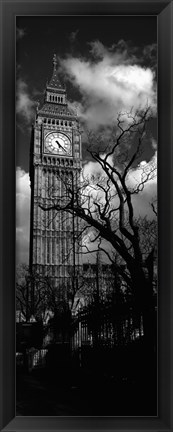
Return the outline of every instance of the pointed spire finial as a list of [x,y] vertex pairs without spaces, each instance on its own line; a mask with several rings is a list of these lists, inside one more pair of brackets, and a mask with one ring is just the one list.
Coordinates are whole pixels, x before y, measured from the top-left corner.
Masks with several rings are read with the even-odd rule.
[[54,54],[53,58],[54,72],[56,70],[57,62],[57,56],[58,55]]

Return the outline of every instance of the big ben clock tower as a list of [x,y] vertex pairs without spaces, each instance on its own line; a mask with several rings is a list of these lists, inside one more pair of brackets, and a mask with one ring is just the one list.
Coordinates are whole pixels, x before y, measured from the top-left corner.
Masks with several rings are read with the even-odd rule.
[[[75,238],[79,235],[80,227],[79,219],[75,218],[73,214],[61,211],[56,211],[53,206],[60,202],[66,203],[67,195],[67,186],[68,182],[75,187],[79,180],[82,163],[81,144],[81,137],[77,115],[69,108],[67,101],[66,89],[59,81],[57,70],[57,59],[55,54],[53,60],[53,74],[51,80],[47,85],[43,104],[37,110],[35,121],[33,125],[31,141],[30,160],[31,204],[30,245],[30,270],[38,272],[41,275],[46,275],[50,277],[52,285],[56,289],[60,299],[67,297],[68,291],[74,282],[75,275],[77,275],[81,262],[81,256],[80,251],[75,242]],[[40,203],[42,207],[52,207],[50,211],[45,211],[40,207]]]

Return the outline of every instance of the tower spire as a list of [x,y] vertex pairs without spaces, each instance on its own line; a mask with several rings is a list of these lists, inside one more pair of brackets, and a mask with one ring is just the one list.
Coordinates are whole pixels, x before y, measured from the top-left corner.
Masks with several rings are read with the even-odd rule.
[[54,54],[53,59],[53,66],[54,66],[53,70],[56,71],[57,61],[57,56],[58,55]]
[[53,72],[52,76],[50,80],[47,84],[46,88],[48,89],[59,90],[65,92],[65,86],[61,84],[61,83],[58,76],[57,63],[58,63],[57,56],[55,53],[53,56]]

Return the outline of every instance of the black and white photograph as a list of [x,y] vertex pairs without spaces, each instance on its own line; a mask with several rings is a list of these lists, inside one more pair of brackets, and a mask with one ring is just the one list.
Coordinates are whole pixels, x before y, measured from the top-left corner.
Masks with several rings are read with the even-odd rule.
[[21,15],[16,18],[16,297],[16,416],[75,416],[156,417],[158,413],[158,340],[157,235],[157,145],[158,141],[157,98],[157,17],[153,15],[75,15],[47,16]]

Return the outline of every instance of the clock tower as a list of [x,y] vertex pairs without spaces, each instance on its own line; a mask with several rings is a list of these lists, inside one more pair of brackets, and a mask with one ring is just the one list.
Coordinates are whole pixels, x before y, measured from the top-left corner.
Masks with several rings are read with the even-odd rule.
[[[53,207],[57,204],[65,205],[68,198],[67,186],[75,188],[79,183],[82,164],[81,143],[81,135],[77,116],[68,105],[65,86],[59,81],[57,69],[57,59],[55,54],[53,60],[53,74],[51,80],[47,84],[43,104],[37,110],[34,124],[32,129],[30,153],[31,209],[30,234],[30,270],[35,271],[43,276],[49,276],[53,287],[57,290],[58,297],[60,300],[68,298],[68,293],[75,288],[81,264],[81,255],[80,250],[75,240],[80,235],[80,221],[72,213],[68,213],[64,211],[56,211]],[[45,208],[50,206],[52,210],[46,211],[41,209],[40,205]]]

